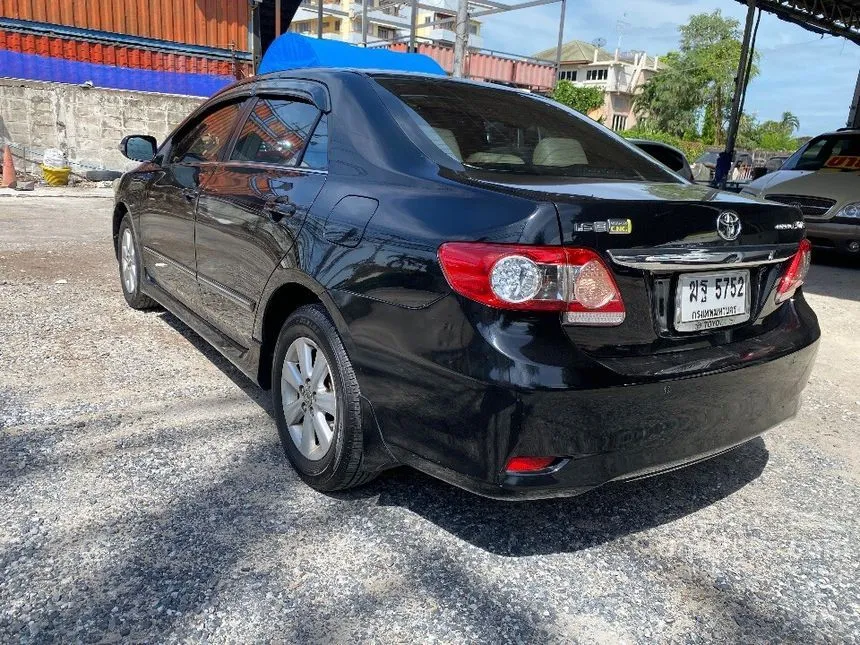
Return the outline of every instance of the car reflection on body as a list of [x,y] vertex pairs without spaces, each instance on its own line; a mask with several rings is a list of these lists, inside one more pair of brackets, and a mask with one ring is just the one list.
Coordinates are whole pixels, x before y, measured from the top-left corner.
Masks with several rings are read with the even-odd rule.
[[342,70],[306,70],[254,77],[218,93],[186,120],[159,148],[146,136],[127,136],[122,149],[143,164],[125,175],[118,190],[113,229],[124,296],[134,309],[163,304],[271,394],[277,426],[286,456],[305,482],[322,491],[353,487],[398,464],[410,465],[480,494],[508,499],[577,494],[606,482],[660,472],[730,449],[794,415],[816,351],[820,328],[800,289],[810,255],[795,207],[766,203],[690,184],[597,123],[546,99],[484,84],[422,75]]

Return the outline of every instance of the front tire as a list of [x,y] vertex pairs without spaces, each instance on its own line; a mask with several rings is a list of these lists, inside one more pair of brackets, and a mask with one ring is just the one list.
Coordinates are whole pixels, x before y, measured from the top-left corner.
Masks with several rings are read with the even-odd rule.
[[122,221],[118,235],[118,257],[120,278],[123,294],[128,305],[134,309],[141,310],[152,309],[158,305],[155,301],[142,293],[140,288],[143,271],[143,267],[140,249],[136,239],[129,215],[126,215]]
[[368,481],[375,475],[363,468],[363,435],[360,394],[354,371],[337,330],[321,304],[299,307],[284,323],[278,338],[273,357],[272,382],[273,407],[279,434],[285,454],[302,479],[318,491],[334,491],[355,487]]

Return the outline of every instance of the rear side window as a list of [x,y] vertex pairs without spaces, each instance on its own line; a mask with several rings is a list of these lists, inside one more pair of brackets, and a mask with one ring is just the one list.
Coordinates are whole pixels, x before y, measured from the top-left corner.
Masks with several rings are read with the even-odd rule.
[[431,142],[448,155],[462,162],[466,168],[483,171],[535,175],[677,182],[677,178],[586,118],[573,115],[549,102],[519,93],[452,81],[379,75],[374,79],[404,104],[410,116]]
[[240,103],[232,103],[219,108],[210,113],[179,137],[173,147],[170,158],[170,163],[195,163],[216,161],[222,150],[228,142],[240,110]]
[[231,156],[232,160],[246,161],[287,166],[295,165],[303,152],[320,115],[320,111],[311,104],[287,99],[271,99],[265,98],[258,101],[242,128]]
[[328,119],[326,114],[322,114],[310,140],[300,163],[300,167],[321,170],[326,169],[328,165]]

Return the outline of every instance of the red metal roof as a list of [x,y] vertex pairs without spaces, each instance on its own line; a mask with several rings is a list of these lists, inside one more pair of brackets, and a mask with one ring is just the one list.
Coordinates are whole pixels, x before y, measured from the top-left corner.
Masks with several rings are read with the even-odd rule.
[[247,76],[250,72],[249,66],[245,63],[174,53],[117,45],[87,42],[79,40],[20,33],[0,30],[0,49],[56,58],[139,69],[241,77]]
[[231,45],[241,51],[247,51],[247,38],[249,7],[247,0],[0,0],[0,17],[34,21],[178,42],[229,49]]
[[[466,60],[466,76],[470,78],[510,84],[539,91],[548,91],[553,88],[555,77],[555,68],[551,64],[485,54],[477,51],[470,51]],[[453,48],[430,43],[418,43],[418,52],[429,56],[435,60],[449,73],[453,70]],[[397,51],[407,51],[407,45],[403,43],[394,43],[387,48]]]

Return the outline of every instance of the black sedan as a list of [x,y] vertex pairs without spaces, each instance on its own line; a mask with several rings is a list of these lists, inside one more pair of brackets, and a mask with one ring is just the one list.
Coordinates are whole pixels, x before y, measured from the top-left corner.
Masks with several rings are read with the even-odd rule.
[[163,305],[204,337],[260,386],[271,390],[277,426],[286,455],[305,482],[322,491],[359,485],[386,468],[405,463],[486,496],[517,498],[576,494],[608,482],[662,471],[728,450],[794,415],[817,349],[819,326],[800,289],[810,260],[802,219],[796,207],[756,201],[690,184],[601,126],[549,100],[494,86],[430,76],[344,70],[314,70],[255,77],[226,89],[199,108],[159,148],[149,136],[129,136],[121,144],[126,155],[144,163],[124,176],[117,193],[113,229],[124,297],[134,309]]

